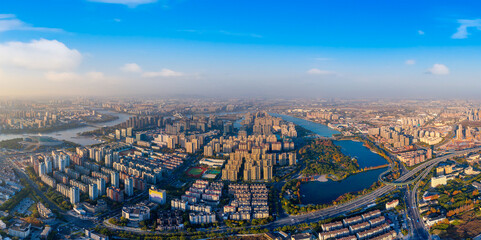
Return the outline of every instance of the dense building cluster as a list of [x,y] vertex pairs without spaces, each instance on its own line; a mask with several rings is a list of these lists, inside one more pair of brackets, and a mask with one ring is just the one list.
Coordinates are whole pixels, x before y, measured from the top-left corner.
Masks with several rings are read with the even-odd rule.
[[159,212],[158,217],[156,221],[157,225],[157,230],[164,231],[169,231],[180,230],[184,228],[182,214],[182,212],[177,210],[171,210],[167,211],[163,211]]
[[264,218],[269,218],[269,205],[268,200],[269,190],[265,184],[229,184],[229,194],[233,195],[234,199],[227,205],[223,207],[224,214],[228,215],[230,219],[235,220],[248,220]]
[[12,197],[18,192],[22,189],[22,187],[19,183],[19,180],[15,174],[12,168],[6,164],[0,164],[0,205],[4,203],[4,202]]
[[369,239],[382,239],[384,240],[396,238],[396,232],[390,228],[390,226],[386,222],[385,218],[378,209],[374,211],[368,212],[361,215],[343,219],[341,221],[324,224],[321,225],[322,232],[319,235],[319,240],[336,239],[354,239],[358,240]]
[[424,162],[424,161],[432,158],[432,149],[427,150],[422,149],[420,150],[405,152],[404,152],[397,154],[397,158],[408,166],[411,166]]
[[41,129],[66,126],[70,124],[81,124],[85,122],[91,122],[102,121],[104,115],[94,110],[80,109],[75,110],[58,106],[51,106],[39,104],[38,105],[24,106],[12,105],[10,106],[6,105],[4,110],[0,112],[0,128],[10,130],[18,130]]
[[[100,196],[106,195],[110,200],[118,202],[122,202],[128,197],[133,196],[135,189],[142,191],[146,189],[146,184],[156,184],[162,177],[162,173],[163,169],[156,159],[148,159],[139,157],[135,154],[135,150],[131,151],[129,146],[117,143],[113,143],[95,147],[85,148],[77,148],[76,153],[68,153],[60,151],[55,151],[51,154],[42,154],[31,157],[31,162],[35,171],[44,183],[69,198],[72,204],[78,204],[80,198],[79,194],[87,194],[91,200],[95,200]],[[171,155],[174,162],[182,158],[178,156]],[[128,154],[119,154],[119,151],[128,152]]]
[[322,120],[332,121],[339,120],[342,116],[341,114],[330,111],[323,109],[325,110],[321,110],[311,111],[306,113],[306,118],[311,119],[324,119]]

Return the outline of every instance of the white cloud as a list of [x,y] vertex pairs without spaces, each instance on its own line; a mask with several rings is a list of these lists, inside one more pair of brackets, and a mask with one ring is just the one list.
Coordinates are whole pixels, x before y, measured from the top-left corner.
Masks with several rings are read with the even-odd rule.
[[421,35],[425,35],[425,32],[421,30],[418,30],[418,34]]
[[157,77],[177,77],[184,76],[184,73],[180,72],[172,71],[174,70],[166,69],[165,68],[158,72],[146,72],[142,74],[142,77],[148,77],[146,78]]
[[105,78],[104,72],[103,74],[102,72],[90,71],[92,72],[88,72],[85,74],[86,78],[87,78],[91,80],[101,80]]
[[45,73],[45,78],[48,80],[56,82],[61,82],[70,81],[81,80],[81,76],[74,72],[60,72],[50,71]]
[[3,19],[14,18],[17,17],[13,14],[0,14],[0,19]]
[[322,70],[315,68],[313,68],[307,71],[307,73],[311,75],[329,75],[334,74],[334,73],[330,71]]
[[118,4],[125,5],[131,7],[135,7],[139,5],[146,4],[154,3],[158,1],[156,0],[90,0],[88,1],[95,2],[103,3]]
[[434,64],[432,67],[427,70],[428,75],[429,74],[438,75],[448,75],[450,72],[449,68],[446,65],[442,64]]
[[405,64],[408,65],[413,65],[417,62],[416,61],[412,59],[409,59],[405,61]]
[[0,32],[3,32],[15,30],[45,31],[52,32],[62,32],[62,30],[61,29],[51,28],[38,27],[34,27],[20,20],[13,14],[0,14]]
[[71,49],[61,42],[54,40],[39,39],[41,40],[33,40],[30,42],[9,42],[0,44],[0,65],[6,65],[30,69],[45,70],[66,70],[76,68],[81,63],[82,57],[81,53],[75,49]]
[[177,72],[166,68],[164,68],[159,71],[151,71],[147,72],[147,71],[144,72],[143,70],[138,64],[134,63],[128,63],[126,64],[119,69],[123,71],[123,72],[136,73],[140,73],[142,77],[148,78],[161,77],[176,77],[185,76],[185,74],[181,72]]
[[457,28],[457,32],[452,35],[451,38],[456,39],[463,39],[467,38],[469,34],[468,32],[468,28],[476,28],[477,30],[481,30],[481,19],[465,20],[467,19],[461,19],[457,22],[461,25]]
[[45,73],[45,78],[48,80],[55,82],[79,81],[82,80],[94,80],[94,81],[98,80],[102,80],[106,79],[104,73],[95,71],[88,72],[84,74],[78,74],[80,73],[65,71],[67,72],[49,71]]
[[128,63],[121,67],[121,69],[122,71],[127,72],[139,73],[142,72],[142,69],[138,64],[134,63]]

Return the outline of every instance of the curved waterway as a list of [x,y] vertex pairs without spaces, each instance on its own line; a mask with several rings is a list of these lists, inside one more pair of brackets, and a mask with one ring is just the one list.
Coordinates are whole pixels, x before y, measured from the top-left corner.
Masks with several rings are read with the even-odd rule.
[[82,137],[77,135],[80,133],[97,129],[101,127],[108,126],[113,126],[124,122],[129,119],[130,115],[126,114],[119,113],[107,111],[98,111],[100,112],[119,117],[118,119],[112,121],[101,123],[96,124],[97,126],[88,126],[77,128],[58,131],[53,132],[49,133],[35,134],[4,134],[0,133],[0,141],[12,139],[17,138],[21,138],[29,136],[48,136],[56,139],[68,141],[76,143],[84,146],[99,143],[100,141],[93,138],[87,137]]
[[[378,176],[385,171],[385,167],[381,169],[367,171],[352,175],[341,181],[335,181],[329,180],[325,182],[316,181],[312,181],[302,184],[300,189],[301,197],[301,202],[304,204],[325,204],[329,203],[346,193],[360,191],[369,187],[378,180]],[[362,142],[360,142],[349,140],[343,140],[339,141],[334,141],[334,144],[340,147],[342,153],[357,159],[360,168],[380,166],[388,163],[384,158],[364,146]],[[272,113],[273,116],[280,117],[285,120],[291,122],[311,131],[316,134],[323,137],[330,137],[339,132],[325,125],[286,115]]]

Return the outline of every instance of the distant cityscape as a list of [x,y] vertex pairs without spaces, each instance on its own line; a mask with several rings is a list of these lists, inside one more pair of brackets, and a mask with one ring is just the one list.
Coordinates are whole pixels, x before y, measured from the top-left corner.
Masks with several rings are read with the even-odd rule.
[[[281,104],[275,101],[257,103],[253,100],[225,105],[216,105],[206,100],[192,102],[190,107],[168,107],[164,110],[157,105],[138,103],[142,109],[126,100],[105,100],[85,99],[78,102],[22,102],[26,111],[3,107],[1,153],[0,213],[3,234],[18,238],[93,239],[142,238],[149,236],[167,237],[212,238],[247,236],[257,239],[394,239],[456,236],[446,226],[456,229],[463,225],[453,225],[453,221],[467,221],[469,213],[479,208],[481,142],[479,138],[480,112],[474,102],[465,107],[455,101],[419,101],[397,102],[395,108],[387,101],[328,101]],[[53,131],[45,136],[30,131],[44,128],[44,123],[15,128],[24,135],[10,132],[13,123],[25,124],[33,116],[43,116],[46,123],[56,118],[72,128]],[[73,112],[101,119],[99,113],[109,119],[85,128],[71,125],[86,117],[52,117],[69,115]],[[337,195],[329,196],[316,189],[329,189],[356,177],[363,185],[335,190]],[[76,130],[76,136],[67,138],[62,133]],[[17,102],[8,100],[0,105],[15,106]],[[34,108],[51,109],[40,114]],[[87,139],[93,139],[92,144],[82,144]]]

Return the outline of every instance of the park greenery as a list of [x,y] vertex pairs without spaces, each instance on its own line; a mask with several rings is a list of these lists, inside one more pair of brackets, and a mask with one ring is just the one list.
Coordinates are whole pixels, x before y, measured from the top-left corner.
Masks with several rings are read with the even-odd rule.
[[47,188],[49,189],[45,192],[45,196],[63,210],[67,210],[72,209],[72,206],[68,199],[54,189],[50,187]]
[[19,150],[23,149],[23,145],[19,142],[22,142],[23,140],[23,138],[15,138],[13,139],[5,140],[0,142],[0,148],[4,148],[8,149]]
[[6,201],[0,206],[0,210],[3,211],[10,210],[14,208],[17,205],[32,192],[32,189],[30,187],[26,187],[17,193],[12,197]]
[[457,179],[453,179],[455,180],[450,181],[445,185],[438,186],[436,189],[439,193],[438,204],[448,211],[457,209],[467,204],[473,203],[472,201],[478,198],[479,192],[478,190],[471,186],[467,186],[464,181]]
[[343,154],[338,146],[334,145],[333,140],[321,139],[317,139],[310,142],[299,150],[300,159],[304,161],[306,166],[301,172],[306,176],[310,176],[328,174],[331,176],[335,176],[336,180],[343,179],[350,175],[359,171],[359,166],[356,160]]
[[124,227],[128,225],[129,220],[123,217],[120,217],[120,219],[115,218],[111,218],[108,220],[109,222],[110,223],[117,226],[124,226]]
[[[350,175],[360,171],[359,166],[356,160],[343,154],[338,146],[335,145],[331,140],[323,139],[317,139],[310,142],[299,150],[300,158],[305,162],[305,167],[301,172],[306,176],[312,176],[326,174],[336,180],[343,179]],[[329,204],[311,204],[302,206],[300,188],[303,181],[300,179],[291,179],[285,183],[280,194],[282,207],[286,213],[293,215],[306,213],[318,210],[350,201],[359,196],[369,193],[383,185],[379,182],[375,182],[370,188],[355,192],[345,193]]]
[[29,133],[33,134],[40,133],[49,133],[54,132],[71,129],[78,128],[86,126],[86,124],[78,122],[69,122],[71,123],[67,123],[60,125],[51,126],[40,128],[35,128],[15,129],[3,129],[1,132],[5,134],[24,134]]

